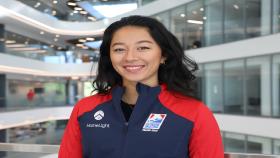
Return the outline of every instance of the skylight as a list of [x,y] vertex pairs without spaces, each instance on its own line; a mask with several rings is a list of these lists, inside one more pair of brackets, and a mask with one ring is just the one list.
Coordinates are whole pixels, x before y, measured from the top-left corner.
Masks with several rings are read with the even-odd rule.
[[108,18],[114,17],[125,13],[133,10],[137,9],[137,3],[132,3],[128,4],[123,4],[109,5],[105,5],[93,6],[93,8],[97,10],[99,13]]

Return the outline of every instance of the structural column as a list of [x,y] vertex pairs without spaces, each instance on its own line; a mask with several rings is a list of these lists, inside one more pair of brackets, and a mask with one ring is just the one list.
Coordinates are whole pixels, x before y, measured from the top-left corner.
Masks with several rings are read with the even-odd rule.
[[[0,109],[2,109],[6,107],[6,98],[5,100],[6,96],[6,75],[4,74],[0,74]],[[6,130],[0,130],[0,142],[6,142]],[[0,152],[0,158],[5,157],[6,154],[4,152]]]
[[6,94],[5,96],[6,92],[6,75],[4,74],[0,74],[0,108],[2,108],[6,107],[6,102],[5,98]]
[[74,105],[76,103],[77,99],[78,98],[76,98],[78,94],[77,90],[78,92],[77,87],[77,82],[73,80],[70,78],[69,78],[66,83],[66,104],[69,105]]
[[[0,109],[2,109],[6,107],[6,75],[4,74],[0,74]],[[4,39],[5,32],[4,25],[2,24],[0,24],[0,53],[5,53],[5,37]],[[7,132],[6,130],[0,130],[0,142],[6,142]],[[0,158],[5,157],[6,154],[4,152],[0,152]]]
[[[6,87],[6,75],[4,74],[0,74],[0,108],[6,107],[5,97]],[[0,24],[0,53],[4,53],[5,52],[5,48],[4,33],[4,25],[2,24]]]
[[5,29],[3,24],[0,24],[0,53],[5,53],[5,38],[4,37],[5,33]]

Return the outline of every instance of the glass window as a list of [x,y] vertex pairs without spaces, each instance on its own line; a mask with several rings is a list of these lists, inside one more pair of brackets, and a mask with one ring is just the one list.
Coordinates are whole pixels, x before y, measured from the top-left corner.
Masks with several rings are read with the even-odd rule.
[[157,14],[153,16],[152,17],[156,19],[162,23],[163,23],[163,24],[169,31],[170,27],[169,28],[170,20],[170,13],[171,12],[167,11],[165,12],[164,12]]
[[236,41],[244,38],[245,36],[245,26],[244,7],[245,7],[244,0],[225,0],[225,20],[224,24],[225,30],[225,42],[227,42]]
[[220,63],[208,63],[210,64],[205,64],[205,87],[205,103],[210,107],[213,112],[222,112],[223,110],[223,102],[222,97],[223,99],[222,84],[222,64]]
[[270,4],[271,6],[270,1],[261,2],[261,0],[247,0],[246,3],[246,28],[247,38],[256,37],[262,35],[260,34],[265,35],[270,33]]
[[247,143],[247,153],[251,153],[266,154],[272,154],[272,146],[271,139],[267,138],[265,138],[254,136],[248,136]]
[[205,3],[205,16],[203,17],[205,24],[205,45],[208,46],[223,43],[223,8],[223,0],[206,0]]
[[274,140],[274,151],[273,149],[274,153],[272,154],[276,154],[280,155],[280,140]]
[[224,136],[224,144],[225,152],[231,152],[244,153],[245,151],[245,135],[239,134],[229,133],[225,133]]
[[[9,133],[7,133],[8,129],[3,129],[1,130],[0,131],[0,143],[9,142],[7,134]],[[0,154],[0,156],[1,156],[1,155]]]
[[273,33],[275,33],[280,32],[280,0],[273,0]]
[[226,61],[224,64],[224,109],[225,113],[238,114],[243,114],[244,110],[243,98],[244,94],[243,90],[244,84],[243,86],[244,66],[244,60],[234,60],[232,61]]
[[246,108],[248,116],[249,115],[259,115],[270,116],[271,110],[271,97],[270,90],[271,92],[270,80],[271,82],[270,73],[270,58],[268,57],[254,57],[256,58],[251,58],[246,61],[246,89],[247,97],[246,102],[247,100]]
[[66,94],[65,89],[66,89],[65,84],[61,83],[47,82],[43,84],[44,90],[44,95],[43,95],[45,99],[45,104],[50,105],[64,105],[65,103]]
[[171,31],[178,39],[183,47],[185,48],[184,43],[185,43],[184,40],[185,40],[184,37],[185,37],[184,35],[186,27],[186,18],[185,7],[183,6],[176,8],[172,10],[171,11]]
[[194,90],[195,94],[194,94],[197,99],[202,100],[203,100],[203,65],[197,65],[199,66],[199,70],[198,71],[197,70],[195,74],[196,78],[194,84]]
[[141,4],[144,5],[148,4],[156,0],[141,0]]
[[280,99],[279,101],[280,95],[280,55],[275,55],[273,56],[273,60],[272,77],[273,78],[272,81],[273,96],[272,111],[272,115],[275,116],[279,117],[280,115]]
[[187,20],[186,37],[186,42],[185,46],[189,49],[198,48],[202,46],[203,44],[202,37],[203,39],[203,23],[204,25],[203,19],[204,9],[203,4],[201,0],[197,0],[187,4]]
[[[66,98],[65,83],[59,81],[53,82],[44,82],[28,81],[18,80],[8,79],[7,82],[8,89],[6,98],[8,107],[18,107],[20,106],[21,108],[26,107],[47,106],[51,106],[64,105],[66,104],[65,99]],[[30,89],[34,91],[34,97],[32,100],[28,100],[27,95]],[[18,98],[16,99],[13,98]]]

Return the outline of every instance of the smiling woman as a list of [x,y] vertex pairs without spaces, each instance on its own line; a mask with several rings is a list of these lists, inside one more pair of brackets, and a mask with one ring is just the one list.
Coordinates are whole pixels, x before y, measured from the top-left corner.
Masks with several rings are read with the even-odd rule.
[[162,55],[161,50],[157,43],[153,39],[148,32],[146,28],[140,27],[131,26],[127,26],[120,29],[114,34],[111,45],[110,54],[111,61],[114,68],[123,78],[123,85],[129,84],[129,82],[140,82],[147,85],[154,86],[158,85],[158,73],[159,65],[165,61],[165,59]]
[[153,87],[158,85],[158,73],[159,65],[164,63],[165,59],[162,55],[161,50],[157,43],[153,39],[148,32],[146,28],[143,27],[127,26],[116,31],[112,39],[110,51],[110,56],[112,64],[117,73],[122,76],[122,85],[127,88],[127,89],[123,96],[122,100],[127,103],[135,104],[137,99],[137,95],[129,95],[134,93],[130,91],[135,91],[135,83],[140,82],[147,85]]
[[197,68],[197,64],[184,55],[184,52],[178,41],[161,23],[154,19],[141,16],[130,16],[113,23],[105,30],[102,43],[100,49],[100,57],[98,70],[98,74],[93,84],[97,94],[83,99],[77,103],[72,113],[63,138],[59,154],[59,158],[68,158],[72,157],[79,158],[83,157],[92,158],[114,158],[118,157],[127,158],[223,158],[223,148],[219,128],[210,110],[201,102],[195,99],[191,95],[192,80],[196,77],[192,74]]

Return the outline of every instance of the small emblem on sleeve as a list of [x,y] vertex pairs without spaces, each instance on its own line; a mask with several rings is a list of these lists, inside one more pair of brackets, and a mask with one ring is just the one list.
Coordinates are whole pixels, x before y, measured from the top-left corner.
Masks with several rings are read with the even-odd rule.
[[104,116],[104,112],[101,110],[97,111],[94,115],[94,118],[97,120],[101,120]]
[[145,123],[143,127],[142,131],[148,131],[157,132],[160,128],[163,122],[167,115],[168,114],[157,114],[151,113]]

